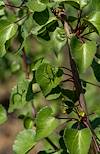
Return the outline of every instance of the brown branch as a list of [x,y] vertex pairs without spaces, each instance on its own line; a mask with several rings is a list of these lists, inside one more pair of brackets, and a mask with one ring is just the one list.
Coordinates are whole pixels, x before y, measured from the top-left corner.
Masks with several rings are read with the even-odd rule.
[[11,4],[6,3],[3,5],[14,8],[18,9],[22,8],[20,6],[16,6]]
[[[70,65],[71,67],[72,72],[73,80],[76,90],[77,94],[79,98],[80,110],[81,110],[87,115],[88,115],[88,112],[85,99],[83,90],[80,77],[79,78],[79,74],[75,61],[74,63],[74,59],[72,57],[70,49],[70,44],[68,39],[67,44],[67,46],[69,54]],[[90,123],[88,116],[87,117],[86,115],[86,119],[85,121],[86,127],[88,127],[91,131],[93,136],[93,140],[92,140],[94,144],[95,149],[95,153],[97,153],[99,151],[99,147],[97,142],[96,140],[96,136],[94,131]],[[70,32],[68,32],[68,27],[65,27],[65,26],[69,24],[64,24],[64,26],[65,32],[69,35]],[[64,21],[65,23],[67,22],[65,21]],[[84,121],[83,122],[84,124]]]

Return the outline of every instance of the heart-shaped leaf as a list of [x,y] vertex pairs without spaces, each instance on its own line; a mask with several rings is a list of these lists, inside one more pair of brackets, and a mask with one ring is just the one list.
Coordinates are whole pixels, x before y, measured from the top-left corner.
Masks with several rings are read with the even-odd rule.
[[96,50],[96,43],[93,41],[86,41],[85,43],[81,43],[76,37],[73,37],[71,41],[71,51],[76,63],[78,68],[80,72],[81,73],[85,71],[91,64],[95,54]]
[[69,129],[65,129],[64,134],[64,140],[65,144],[68,149],[70,154],[87,154],[89,149],[92,137],[92,135],[89,129],[87,128],[81,130]]
[[50,135],[57,127],[59,123],[58,124],[58,120],[53,117],[52,113],[52,109],[51,108],[46,106],[47,107],[43,107],[38,113],[36,119],[36,139],[39,140]]

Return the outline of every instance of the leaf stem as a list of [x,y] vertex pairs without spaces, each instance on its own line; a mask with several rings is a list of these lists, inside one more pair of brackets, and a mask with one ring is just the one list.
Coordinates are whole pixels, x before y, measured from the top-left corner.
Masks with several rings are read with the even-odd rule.
[[86,83],[90,84],[99,88],[100,88],[100,86],[96,84],[92,83],[88,81],[86,81],[82,79],[80,80],[83,81]]
[[4,5],[7,6],[12,7],[18,9],[22,8],[19,6],[17,6],[10,4],[5,3]]
[[58,151],[60,149],[47,137],[45,138],[49,144],[53,147],[55,151]]

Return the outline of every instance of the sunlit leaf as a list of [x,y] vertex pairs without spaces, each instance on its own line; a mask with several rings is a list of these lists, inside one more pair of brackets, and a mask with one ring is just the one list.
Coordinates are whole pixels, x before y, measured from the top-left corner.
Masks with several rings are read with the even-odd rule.
[[4,54],[5,56],[6,51],[5,46],[6,41],[7,41],[13,37],[16,33],[17,29],[17,25],[13,23],[10,23],[5,20],[1,20],[0,23],[0,56],[1,58]]
[[35,137],[35,131],[31,129],[26,129],[28,130],[24,130],[20,132],[17,136],[13,146],[13,151],[17,154],[25,154],[36,144]]
[[92,137],[92,135],[89,129],[87,128],[85,129],[80,130],[72,129],[65,129],[64,136],[64,140],[65,144],[68,149],[70,153],[71,154],[87,154],[89,149]]
[[72,54],[74,58],[79,70],[81,73],[85,71],[86,71],[86,70],[91,64],[95,54],[96,50],[96,43],[93,41],[85,41],[85,43],[81,43],[76,37],[73,37],[71,41],[71,48]]
[[29,0],[27,4],[27,5],[30,10],[30,11],[34,12],[35,11],[40,12],[46,9],[46,5],[43,3],[42,3],[38,0]]
[[38,113],[36,119],[36,129],[37,127],[36,132],[36,139],[38,140],[48,136],[57,128],[58,124],[59,124],[57,119],[55,119],[52,115],[52,109],[51,108],[46,106],[47,107],[42,108]]

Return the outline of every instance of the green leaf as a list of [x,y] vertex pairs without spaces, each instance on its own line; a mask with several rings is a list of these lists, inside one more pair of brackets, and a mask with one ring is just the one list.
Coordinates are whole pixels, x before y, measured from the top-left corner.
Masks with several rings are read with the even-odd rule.
[[0,23],[0,57],[4,56],[6,52],[5,45],[6,41],[7,41],[13,37],[16,33],[17,29],[18,26],[14,23],[10,23],[5,20],[1,20]]
[[37,36],[47,41],[51,40],[50,39],[50,36],[48,30],[47,32],[46,28],[44,28],[43,31],[40,32]]
[[86,71],[86,70],[91,64],[95,54],[96,50],[96,43],[93,41],[86,41],[85,43],[81,43],[76,37],[73,37],[71,41],[71,51],[76,63],[78,68],[80,72],[81,73],[85,71]]
[[0,124],[2,124],[7,120],[7,116],[6,111],[2,105],[0,105]]
[[46,9],[40,12],[34,12],[33,17],[33,18],[36,22],[37,23],[40,25],[43,25],[48,21],[49,17],[49,12],[47,8]]
[[51,37],[52,45],[53,49],[58,52],[59,52],[64,45],[65,45],[67,40],[65,34],[64,29],[60,28],[56,28],[56,29],[53,33]]
[[62,94],[66,96],[67,98],[68,96],[68,100],[69,98],[72,102],[76,102],[78,100],[79,96],[78,96],[76,91],[74,89],[74,91],[67,89],[61,89]]
[[40,0],[40,2],[45,3],[45,4],[49,3],[49,0]]
[[100,0],[92,0],[92,6],[90,6],[94,9],[92,10],[100,11]]
[[54,100],[60,97],[61,93],[56,93],[58,94],[51,94],[46,97],[46,100]]
[[49,32],[53,32],[56,28],[57,26],[58,28],[58,24],[57,19],[58,18],[53,17],[49,18],[49,19],[45,26],[46,26],[46,28]]
[[24,130],[20,132],[17,136],[13,146],[13,151],[17,154],[25,154],[36,144],[35,137],[35,131],[31,130],[33,129],[27,129],[29,130]]
[[46,106],[47,107],[43,107],[38,113],[36,119],[36,139],[39,140],[50,135],[57,127],[59,123],[58,124],[58,120],[53,117],[52,114],[52,109],[51,108]]
[[38,26],[32,30],[32,34],[34,35],[38,35],[37,36],[42,38],[43,39],[48,41],[49,40],[50,40],[49,32],[53,32],[56,28],[58,25],[57,18],[53,17],[49,18],[49,19],[46,23],[45,25],[39,26]]
[[27,129],[32,129],[34,123],[32,118],[29,117],[25,117],[23,123],[24,121],[24,127]]
[[70,154],[87,154],[89,149],[92,137],[92,135],[89,129],[87,128],[81,130],[69,129],[65,129],[64,136],[64,140],[65,144],[68,149]]
[[100,11],[96,11],[92,13],[88,20],[89,21],[96,27],[100,35]]
[[89,27],[90,30],[92,30],[98,34],[99,34],[98,30],[97,29],[91,22],[86,19],[84,19],[85,24]]
[[[27,7],[28,7],[30,11],[35,12],[35,11],[40,12],[46,9],[46,5],[43,3],[42,3],[38,0],[29,0],[27,3]],[[42,20],[42,19],[41,18],[41,20]]]
[[24,105],[28,102],[26,102],[27,88],[28,90],[29,81],[27,80],[21,80],[23,81],[19,81],[17,84],[12,90],[10,98],[10,103],[8,112],[12,112],[16,109],[20,109],[24,107]]
[[0,6],[4,5],[5,3],[4,4],[3,0],[0,0]]
[[60,70],[59,69],[47,63],[43,63],[43,65],[42,63],[36,71],[36,74],[35,75],[37,83],[39,84],[45,96],[50,93],[53,88],[57,87],[61,81],[62,80],[62,76],[58,76],[60,75],[56,73]]
[[79,2],[79,0],[72,0],[74,1],[66,0],[55,0],[53,1],[61,3],[62,1],[62,3],[65,2],[70,5],[77,9],[81,8],[80,7]]
[[80,7],[79,2],[78,0],[71,1],[70,0],[66,1],[66,3],[72,6],[77,9],[81,8]]
[[80,6],[82,8],[83,8],[89,4],[90,0],[79,0]]
[[99,81],[100,83],[100,63],[96,62],[96,60],[94,58],[91,66],[93,70],[95,76],[98,82]]

